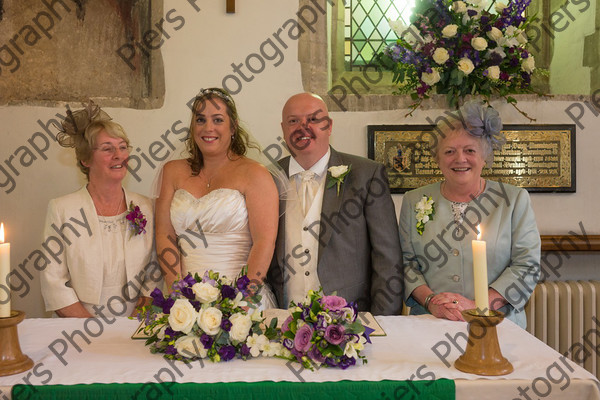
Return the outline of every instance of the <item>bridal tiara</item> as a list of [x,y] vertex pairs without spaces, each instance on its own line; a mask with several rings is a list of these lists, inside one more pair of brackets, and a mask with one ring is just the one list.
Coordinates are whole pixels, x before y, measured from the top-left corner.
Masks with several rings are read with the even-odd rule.
[[217,88],[208,88],[206,89],[201,89],[199,93],[196,97],[196,98],[200,98],[205,97],[211,95],[215,95],[219,97],[227,102],[231,103],[235,103],[234,102],[231,96],[230,96],[228,92],[223,89]]

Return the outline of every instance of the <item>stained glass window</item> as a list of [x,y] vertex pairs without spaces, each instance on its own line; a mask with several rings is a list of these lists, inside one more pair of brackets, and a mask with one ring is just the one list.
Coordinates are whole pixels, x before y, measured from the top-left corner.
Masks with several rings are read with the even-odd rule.
[[389,28],[388,19],[394,20],[402,19],[406,25],[410,23],[409,19],[415,4],[415,0],[346,0],[345,5],[345,64],[346,70],[358,70],[371,63],[373,56],[383,49],[385,45],[396,40],[398,36]]

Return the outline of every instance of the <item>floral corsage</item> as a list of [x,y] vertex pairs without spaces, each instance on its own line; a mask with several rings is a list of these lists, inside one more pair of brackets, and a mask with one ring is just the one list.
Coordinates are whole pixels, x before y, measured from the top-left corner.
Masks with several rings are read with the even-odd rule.
[[144,215],[140,210],[139,206],[133,204],[131,200],[129,207],[129,212],[126,217],[129,222],[131,231],[134,236],[139,234],[146,233],[145,227],[147,223],[147,221]]
[[343,183],[345,178],[349,173],[351,169],[351,165],[339,165],[337,166],[333,166],[328,169],[329,175],[328,177],[327,188],[334,187],[332,186],[337,185],[337,197],[340,193],[340,188]]
[[435,213],[435,209],[434,202],[431,196],[423,195],[420,201],[416,204],[415,208],[417,224],[416,222],[416,228],[419,235],[423,235],[425,224],[429,221],[433,219]]
[[284,322],[281,329],[282,333],[283,346],[291,353],[289,360],[301,363],[303,367],[312,370],[316,367],[336,367],[344,369],[356,364],[358,359],[362,359],[363,364],[367,362],[366,357],[360,353],[364,348],[365,343],[370,343],[369,334],[373,331],[357,320],[357,309],[355,303],[348,303],[344,298],[337,296],[323,296],[322,289],[316,292],[309,290],[307,300],[303,303],[292,303],[290,308],[291,314]]
[[189,362],[193,360],[208,359],[214,362],[228,361],[234,358],[246,359],[261,356],[285,356],[289,354],[277,340],[277,318],[273,319],[269,325],[265,327],[262,312],[254,310],[250,315],[246,308],[255,308],[262,297],[249,291],[250,281],[243,269],[241,275],[233,280],[209,270],[202,276],[189,274],[181,280],[174,283],[172,292],[166,296],[157,288],[150,294],[153,300],[152,305],[141,308],[138,319],[145,319],[146,326],[145,331],[150,337],[146,342],[152,353],[162,353],[165,358]]

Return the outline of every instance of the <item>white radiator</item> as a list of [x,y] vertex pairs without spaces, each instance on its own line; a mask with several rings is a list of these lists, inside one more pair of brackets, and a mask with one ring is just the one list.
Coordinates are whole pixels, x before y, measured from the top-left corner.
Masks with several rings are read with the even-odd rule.
[[600,320],[597,312],[600,308],[600,281],[547,281],[539,283],[526,306],[527,322],[527,331],[557,351],[600,378]]

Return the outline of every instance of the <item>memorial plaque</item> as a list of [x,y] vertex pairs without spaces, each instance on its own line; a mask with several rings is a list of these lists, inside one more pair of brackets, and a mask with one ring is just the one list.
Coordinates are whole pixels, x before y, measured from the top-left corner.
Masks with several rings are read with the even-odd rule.
[[[532,192],[575,192],[575,125],[504,125],[503,131],[507,139],[502,149],[495,151],[492,168],[485,167],[482,172],[482,176],[488,179],[522,187]],[[369,125],[368,130],[368,157],[385,165],[387,170],[392,193],[401,193],[431,183],[442,180],[443,176],[434,158],[430,152],[430,140],[435,140],[434,125]]]

